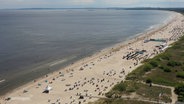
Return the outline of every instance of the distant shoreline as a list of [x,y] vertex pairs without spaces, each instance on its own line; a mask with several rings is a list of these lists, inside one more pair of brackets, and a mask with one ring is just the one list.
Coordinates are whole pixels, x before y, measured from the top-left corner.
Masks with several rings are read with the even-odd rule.
[[1,9],[0,10],[54,10],[69,9],[108,9],[123,10],[164,10],[168,11],[166,10],[173,11],[179,11],[184,10],[184,8],[183,7],[175,8],[169,8],[165,7],[167,8],[161,7],[157,7],[159,8],[153,7],[134,7],[130,8],[126,7],[128,8],[116,7],[107,7],[101,8],[91,7],[88,7],[84,8],[11,8],[13,9],[9,8]]

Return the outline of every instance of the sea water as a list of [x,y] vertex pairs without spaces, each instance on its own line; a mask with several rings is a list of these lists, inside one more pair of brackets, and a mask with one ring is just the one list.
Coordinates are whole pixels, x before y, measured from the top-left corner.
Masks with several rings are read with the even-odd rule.
[[0,89],[1,93],[6,92],[18,86],[41,76],[48,73],[58,69],[87,56],[99,51],[104,48],[111,46],[115,44],[126,40],[131,37],[143,32],[153,27],[154,26],[158,26],[171,17],[172,13],[167,11],[145,10],[124,10],[102,9],[63,9],[59,10],[0,10]]

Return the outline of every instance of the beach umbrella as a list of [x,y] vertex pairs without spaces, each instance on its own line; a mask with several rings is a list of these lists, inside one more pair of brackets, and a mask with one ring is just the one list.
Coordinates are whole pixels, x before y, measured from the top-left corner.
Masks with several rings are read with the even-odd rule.
[[50,93],[48,92],[53,89],[51,88],[53,87],[47,86],[43,92],[44,93]]
[[50,91],[52,88],[53,87],[48,86],[44,89]]

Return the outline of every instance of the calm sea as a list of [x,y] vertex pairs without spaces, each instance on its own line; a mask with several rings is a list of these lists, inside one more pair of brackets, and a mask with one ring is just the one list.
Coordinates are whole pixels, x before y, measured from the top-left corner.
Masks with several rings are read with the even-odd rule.
[[135,36],[137,34],[159,25],[171,17],[171,12],[163,11],[125,10],[119,10],[93,9],[95,10],[79,9],[76,10],[72,9],[65,10],[0,10],[0,80],[5,79],[4,83],[0,81],[0,93],[3,93],[18,86],[31,80],[54,70],[56,70],[69,64],[84,57],[88,56],[102,49],[112,45],[126,40],[131,37]]

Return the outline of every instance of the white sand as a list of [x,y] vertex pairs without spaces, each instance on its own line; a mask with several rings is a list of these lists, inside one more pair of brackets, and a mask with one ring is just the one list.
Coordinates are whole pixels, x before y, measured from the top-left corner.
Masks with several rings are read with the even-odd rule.
[[[98,53],[90,57],[83,59],[56,72],[50,74],[46,77],[36,80],[36,82],[31,82],[13,91],[2,97],[1,96],[0,103],[3,104],[49,104],[53,103],[58,104],[79,104],[81,101],[81,104],[97,100],[98,98],[105,97],[104,94],[110,90],[115,84],[125,79],[125,76],[140,65],[142,60],[152,57],[161,52],[159,49],[154,46],[159,45],[164,43],[158,42],[151,41],[144,44],[144,40],[152,38],[157,39],[164,39],[168,40],[166,45],[168,45],[176,41],[181,36],[184,31],[184,18],[181,14],[175,13],[174,18],[166,25],[161,28],[140,36],[136,38],[125,43],[121,43],[114,46],[108,49],[105,49]],[[122,58],[129,53],[137,50],[146,50],[145,54],[140,54],[133,59],[127,60]],[[47,85],[53,87],[49,94],[42,93]],[[85,99],[79,99],[79,95],[83,95]],[[12,98],[8,101],[5,101],[8,97]],[[23,92],[24,90],[29,91],[24,93]],[[37,85],[40,84],[40,86]]]

